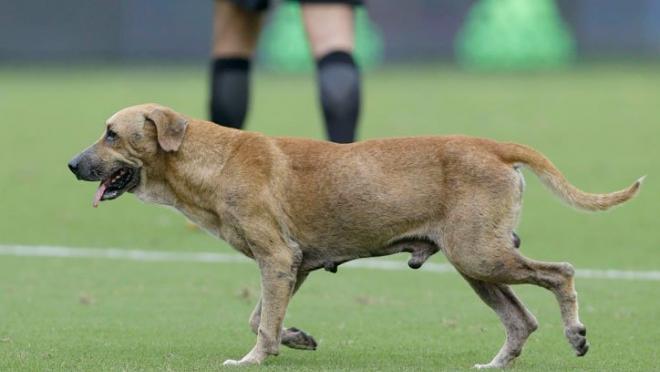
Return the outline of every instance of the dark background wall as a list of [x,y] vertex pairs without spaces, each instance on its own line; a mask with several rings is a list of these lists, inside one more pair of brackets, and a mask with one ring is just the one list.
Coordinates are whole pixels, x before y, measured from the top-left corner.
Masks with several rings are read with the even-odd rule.
[[[210,41],[213,0],[184,1],[180,0],[61,0],[57,1],[35,0],[0,0],[0,61],[64,61],[87,60],[129,61],[145,59],[200,60],[207,58]],[[565,19],[577,40],[580,56],[633,56],[660,57],[660,0],[559,0],[558,4]],[[385,43],[386,61],[451,58],[453,51],[453,40],[474,1],[457,0],[367,0],[370,15],[381,30]]]

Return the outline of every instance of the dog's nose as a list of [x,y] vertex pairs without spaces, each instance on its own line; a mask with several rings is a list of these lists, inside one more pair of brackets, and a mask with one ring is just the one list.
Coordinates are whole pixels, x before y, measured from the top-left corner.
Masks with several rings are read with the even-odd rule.
[[78,176],[79,163],[76,157],[76,159],[71,160],[68,164],[68,167],[74,175]]

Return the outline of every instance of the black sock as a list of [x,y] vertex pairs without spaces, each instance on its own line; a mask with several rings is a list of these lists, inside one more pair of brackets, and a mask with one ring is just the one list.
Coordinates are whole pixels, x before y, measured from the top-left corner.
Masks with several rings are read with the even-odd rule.
[[240,58],[219,58],[214,60],[212,66],[211,91],[210,111],[211,117],[211,121],[226,126],[240,129],[243,128],[248,106],[249,96],[249,76],[250,62],[248,59]]
[[343,51],[335,51],[325,55],[317,61],[319,91],[325,122],[327,134],[330,141],[341,143],[349,143],[355,141],[357,122],[360,109],[360,78],[357,66],[351,54]]

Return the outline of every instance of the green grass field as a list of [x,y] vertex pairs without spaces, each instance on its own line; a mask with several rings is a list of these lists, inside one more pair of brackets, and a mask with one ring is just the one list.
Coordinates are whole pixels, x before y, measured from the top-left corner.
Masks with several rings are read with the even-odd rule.
[[[572,71],[514,75],[467,74],[444,66],[414,66],[389,68],[366,74],[361,138],[458,133],[526,143],[547,154],[572,182],[587,191],[612,191],[628,185],[641,175],[649,175],[640,197],[610,212],[595,214],[579,213],[561,204],[529,173],[520,233],[523,253],[536,259],[571,262],[578,268],[637,270],[660,270],[660,231],[657,215],[660,204],[660,65],[597,65],[577,67]],[[256,265],[177,262],[136,262],[117,260],[0,256],[0,371],[27,370],[220,370],[224,359],[241,357],[254,343],[247,321],[259,290]],[[93,210],[91,203],[96,184],[77,182],[66,168],[67,160],[102,134],[104,120],[121,107],[149,101],[163,103],[192,116],[205,117],[206,69],[189,67],[89,67],[73,68],[0,67],[0,244],[48,245],[188,252],[231,252],[231,248],[201,232],[187,228],[182,217],[168,209],[143,204],[130,194]],[[457,274],[339,268],[338,274],[315,272],[291,303],[286,323],[313,333],[320,345],[315,353],[282,348],[280,356],[267,360],[266,370],[466,370],[476,363],[488,362],[505,338],[499,321]],[[588,326],[591,349],[585,358],[576,358],[565,339],[554,296],[541,288],[523,286],[515,288],[541,324],[512,370],[568,370],[619,371],[660,370],[660,281],[577,279],[582,321]],[[249,129],[275,135],[323,137],[312,76],[256,74]],[[439,254],[430,261],[445,262]]]

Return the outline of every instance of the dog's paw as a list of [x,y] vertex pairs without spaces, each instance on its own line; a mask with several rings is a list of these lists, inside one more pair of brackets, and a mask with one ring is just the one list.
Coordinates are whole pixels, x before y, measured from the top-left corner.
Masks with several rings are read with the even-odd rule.
[[231,359],[230,359],[223,361],[223,366],[238,366],[240,365],[240,361]]
[[238,366],[259,365],[265,358],[265,354],[256,353],[252,351],[239,360],[235,360],[229,359],[223,362],[223,366]]
[[258,365],[260,363],[258,362],[253,360],[247,359],[247,361],[244,357],[244,359],[238,360],[228,359],[223,362],[223,366],[229,367],[238,366]]
[[484,364],[475,364],[473,367],[473,368],[478,369],[486,369],[499,368],[503,368],[506,366],[496,364],[491,362],[492,363]]
[[565,334],[569,342],[574,349],[578,357],[584,356],[588,351],[590,346],[586,338],[586,327],[581,324],[580,324],[566,328]]
[[309,350],[316,350],[317,346],[317,343],[313,337],[305,332],[296,328],[292,327],[284,330],[282,336],[281,343],[286,346],[294,349]]

